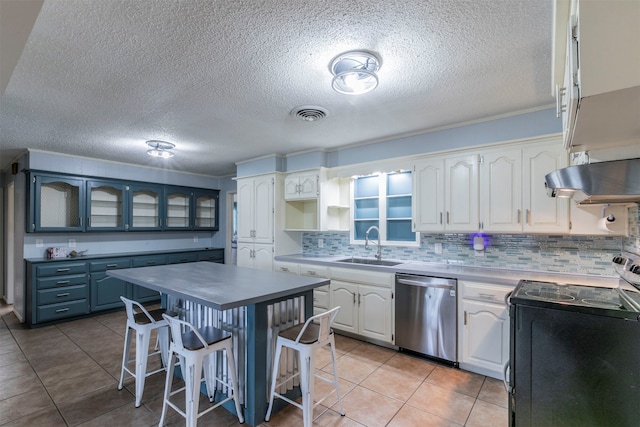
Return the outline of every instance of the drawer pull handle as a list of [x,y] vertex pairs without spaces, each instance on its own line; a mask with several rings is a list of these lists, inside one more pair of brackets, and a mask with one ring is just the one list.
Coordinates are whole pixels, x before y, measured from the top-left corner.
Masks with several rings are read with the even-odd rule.
[[316,272],[314,271],[308,271],[308,274],[312,276],[315,276],[316,274]]
[[57,272],[66,272],[70,271],[70,268],[60,268],[55,271]]
[[290,271],[289,270],[289,268],[285,267],[281,267],[281,271],[286,272]]
[[64,312],[69,311],[69,308],[65,308],[61,309],[57,309],[56,312],[56,313],[60,313]]
[[483,293],[479,293],[479,297],[486,299],[495,299],[495,295],[493,294]]
[[115,268],[119,265],[117,264],[107,264],[106,267],[109,268]]
[[68,284],[71,282],[68,280],[63,280],[65,281],[60,281],[56,282],[56,285],[63,285]]
[[65,297],[70,295],[70,293],[68,292],[64,293],[61,293],[56,295],[56,297]]
[[147,261],[146,264],[148,265],[152,265],[156,264],[156,261]]

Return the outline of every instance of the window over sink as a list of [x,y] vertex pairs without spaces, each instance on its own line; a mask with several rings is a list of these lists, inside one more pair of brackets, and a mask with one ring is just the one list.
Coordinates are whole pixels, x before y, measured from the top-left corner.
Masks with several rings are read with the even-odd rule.
[[[373,225],[379,229],[381,243],[408,246],[419,246],[419,234],[412,231],[412,171],[400,171],[388,173],[381,173],[358,177],[353,180],[351,207],[352,216],[351,239],[351,244],[364,244],[366,237],[366,233]],[[379,232],[375,229],[371,229],[369,236],[370,240],[377,242]]]

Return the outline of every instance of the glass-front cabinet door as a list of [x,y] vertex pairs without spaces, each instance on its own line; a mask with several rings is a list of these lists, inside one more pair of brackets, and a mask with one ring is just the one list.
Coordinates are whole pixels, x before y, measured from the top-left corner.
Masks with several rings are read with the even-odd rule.
[[87,222],[86,229],[93,231],[103,230],[108,231],[118,231],[127,230],[129,225],[125,214],[126,210],[126,191],[127,187],[124,183],[120,183],[97,181],[87,181]]
[[162,206],[162,187],[150,185],[139,185],[130,185],[129,196],[130,215],[129,230],[161,230]]
[[215,190],[194,190],[194,201],[195,206],[194,213],[194,228],[200,230],[218,230],[218,205],[219,191]]
[[191,229],[191,222],[192,208],[193,192],[189,189],[177,187],[167,187],[165,191],[165,199],[166,203],[165,210],[165,215],[166,213],[164,228],[167,229]]
[[85,226],[83,222],[85,202],[85,180],[78,178],[35,174],[30,176],[31,183],[30,206],[30,223],[28,227],[29,231],[83,231]]

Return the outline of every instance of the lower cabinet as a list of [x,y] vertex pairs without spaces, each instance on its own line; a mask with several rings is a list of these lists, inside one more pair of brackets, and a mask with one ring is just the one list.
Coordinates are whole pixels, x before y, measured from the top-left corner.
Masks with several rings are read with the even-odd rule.
[[107,270],[166,264],[170,258],[174,262],[192,262],[202,260],[224,262],[224,249],[179,252],[166,254],[150,254],[111,258],[94,257],[86,260],[58,260],[26,261],[26,274],[27,278],[26,293],[26,323],[30,325],[49,323],[111,309],[116,309],[124,306],[119,296],[124,296],[142,303],[149,303],[159,301],[161,295],[156,291],[120,280],[107,275]]
[[394,323],[393,274],[353,269],[331,268],[330,307],[341,306],[333,325],[334,328],[390,344],[394,344]]
[[483,283],[459,281],[459,287],[462,296],[459,300],[459,330],[459,351],[460,367],[467,370],[499,379],[503,378],[503,370],[509,356],[509,314],[504,301],[505,296],[513,287]]
[[273,271],[273,245],[269,244],[239,243],[237,249],[237,265],[240,267],[245,267]]
[[91,312],[115,308],[124,306],[119,296],[131,297],[129,290],[130,286],[127,282],[108,276],[105,271],[109,270],[127,268],[131,267],[131,262],[130,258],[116,258],[103,260],[89,261],[91,297]]

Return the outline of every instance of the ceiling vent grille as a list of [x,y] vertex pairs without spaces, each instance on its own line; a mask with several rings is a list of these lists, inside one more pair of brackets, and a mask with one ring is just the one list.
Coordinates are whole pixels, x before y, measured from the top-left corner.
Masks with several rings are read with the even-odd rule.
[[291,111],[291,115],[303,121],[312,122],[320,120],[326,117],[328,113],[325,109],[315,106],[304,106],[295,108]]

